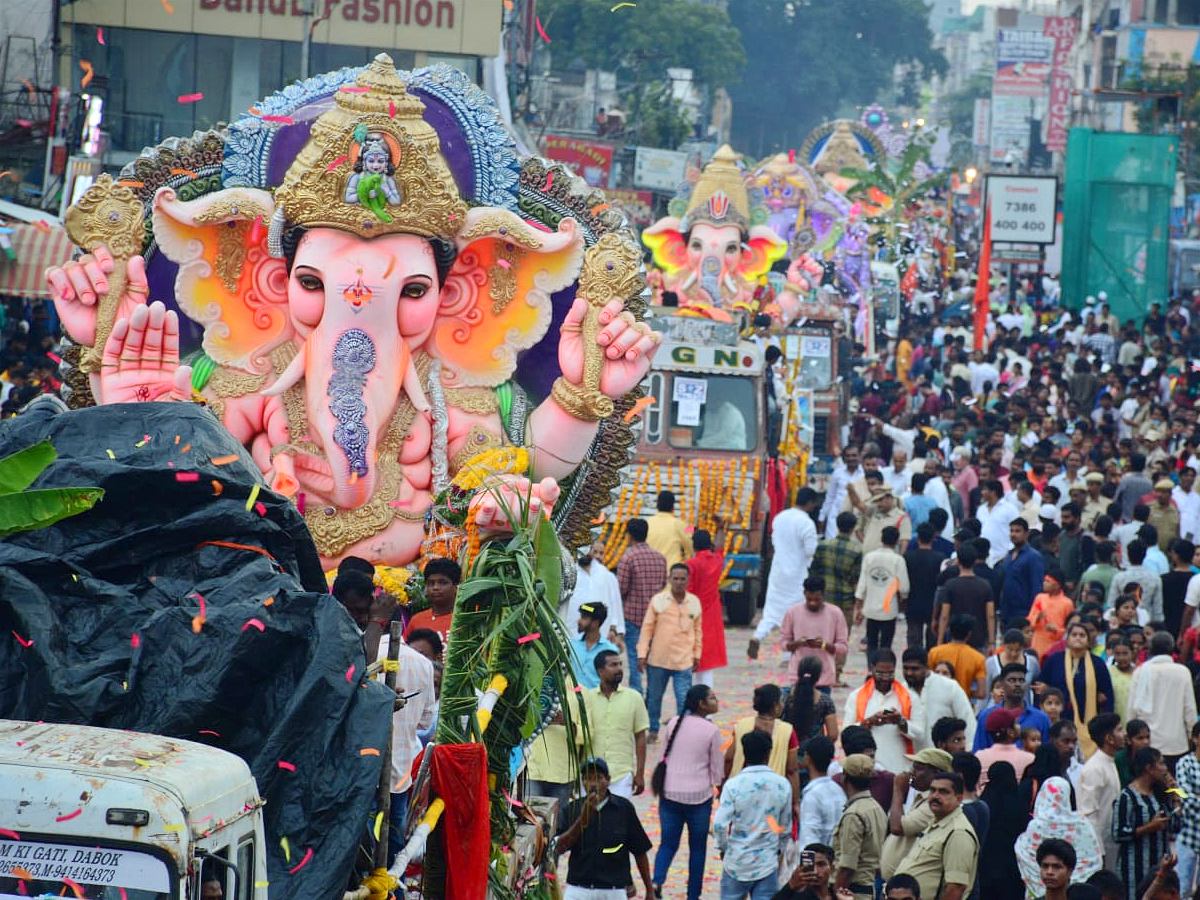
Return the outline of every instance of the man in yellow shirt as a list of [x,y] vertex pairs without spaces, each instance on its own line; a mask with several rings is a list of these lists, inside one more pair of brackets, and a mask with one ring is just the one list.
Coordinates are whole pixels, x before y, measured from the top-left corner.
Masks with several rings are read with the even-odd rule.
[[[646,733],[649,724],[645,703],[640,693],[621,685],[624,669],[620,654],[610,650],[599,653],[593,661],[601,686],[582,692],[593,744],[593,753],[605,759],[610,771],[609,791],[628,799],[643,792],[645,787]],[[582,745],[583,730],[577,728],[576,741]]]
[[638,668],[647,673],[647,701],[650,723],[649,743],[655,743],[660,724],[662,700],[668,680],[673,681],[678,713],[682,715],[686,696],[692,684],[692,674],[700,659],[702,644],[701,606],[698,598],[686,590],[690,572],[684,563],[676,563],[670,567],[668,587],[653,597],[646,612],[637,646]]
[[656,502],[657,512],[647,520],[649,531],[646,541],[651,548],[664,556],[668,566],[683,562],[693,554],[693,544],[683,522],[674,514],[675,496],[672,491],[664,490],[658,494]]

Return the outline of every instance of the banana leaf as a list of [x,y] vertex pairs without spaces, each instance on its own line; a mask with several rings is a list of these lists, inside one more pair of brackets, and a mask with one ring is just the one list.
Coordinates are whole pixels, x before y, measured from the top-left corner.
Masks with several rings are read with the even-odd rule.
[[39,475],[55,461],[57,455],[52,444],[48,441],[44,441],[0,459],[0,495],[23,491],[32,485]]
[[0,495],[0,539],[19,532],[35,530],[51,525],[63,519],[83,513],[92,508],[104,495],[104,490],[97,488],[63,488],[29,491]]

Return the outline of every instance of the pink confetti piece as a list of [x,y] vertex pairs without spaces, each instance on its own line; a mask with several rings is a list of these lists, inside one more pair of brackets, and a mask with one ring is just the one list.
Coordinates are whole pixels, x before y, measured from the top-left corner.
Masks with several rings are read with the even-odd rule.
[[204,96],[202,92],[197,92],[189,94],[179,95],[177,99],[177,103],[184,104],[197,102],[203,99]]
[[81,807],[68,814],[57,816],[54,820],[59,823],[71,820],[81,815],[83,811]]
[[502,791],[503,795],[512,806],[516,808],[524,808],[524,804],[520,801],[513,797],[506,791]]
[[496,264],[502,268],[507,269],[511,269],[511,263],[506,259],[497,259]]
[[311,847],[309,847],[300,861],[297,865],[289,870],[289,874],[294,874],[308,864],[313,855],[313,851]]
[[305,513],[306,503],[306,494],[302,492],[297,495],[296,502],[297,511],[302,515]]
[[131,635],[130,643],[132,647],[136,649],[140,646],[140,636],[136,633]]
[[348,85],[340,88],[340,92],[353,93],[364,93],[369,92],[370,88],[365,86],[358,86]]
[[127,894],[125,888],[121,887],[122,888],[118,888],[121,900],[127,900]]
[[267,512],[267,507],[266,509],[264,502],[259,501],[254,504],[254,510],[261,516],[265,516]]
[[294,118],[286,116],[265,115],[261,117],[263,121],[268,122],[282,124],[294,124]]
[[349,156],[343,155],[334,160],[327,168],[326,171],[330,172],[337,168],[347,161]]
[[542,40],[548,44],[552,42],[547,34],[540,20],[540,16],[535,16],[535,25],[538,33]]
[[207,729],[203,729],[198,732],[198,734],[211,736],[219,738],[220,734],[216,731]]
[[265,632],[265,627],[261,620],[257,618],[250,618],[243,626],[241,630],[243,632],[252,627],[257,629],[260,632]]
[[23,637],[14,630],[13,629],[12,635],[22,647],[27,648],[31,647],[35,642],[31,639],[27,639]]
[[541,636],[540,632],[533,632],[535,633],[528,634],[517,639],[517,644],[520,645],[534,641],[539,639]]
[[348,682],[352,682],[356,668],[355,664],[351,664],[346,673],[345,677]]
[[97,42],[101,45],[106,45],[106,41],[103,27],[98,27],[96,36]]
[[32,127],[33,123],[25,119],[19,118],[14,121],[18,126],[27,128]]
[[389,101],[389,117],[394,119],[396,115],[396,110],[395,106],[394,101]]
[[16,841],[20,841],[21,837],[18,832],[4,828],[0,828],[0,836]]
[[199,473],[193,472],[175,472],[175,480],[182,483],[189,482],[199,482]]
[[63,883],[72,890],[76,898],[83,900],[85,895],[80,885],[71,879],[65,877],[61,879]]
[[279,760],[277,763],[278,768],[285,771],[292,772],[296,772],[296,765],[284,760]]

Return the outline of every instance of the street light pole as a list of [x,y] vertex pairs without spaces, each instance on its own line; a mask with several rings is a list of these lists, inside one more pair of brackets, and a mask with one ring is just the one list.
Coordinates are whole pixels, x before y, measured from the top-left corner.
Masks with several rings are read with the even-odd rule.
[[300,68],[300,80],[306,80],[309,75],[310,55],[312,36],[312,18],[316,0],[306,0],[302,22],[303,31],[301,45]]

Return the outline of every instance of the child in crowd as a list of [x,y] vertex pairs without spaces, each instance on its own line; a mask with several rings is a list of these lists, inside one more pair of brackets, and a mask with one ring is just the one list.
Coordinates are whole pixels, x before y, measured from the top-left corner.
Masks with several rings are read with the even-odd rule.
[[1065,706],[1063,694],[1059,689],[1047,686],[1041,696],[1041,709],[1049,719],[1052,726],[1061,719]]
[[1109,670],[1114,692],[1114,712],[1125,721],[1129,689],[1134,668],[1134,660],[1132,644],[1123,634],[1118,632],[1115,638],[1109,639],[1107,653]]
[[1042,743],[1042,737],[1041,732],[1036,726],[1027,726],[1021,730],[1020,742],[1023,749],[1028,752],[1036,754],[1038,749]]
[[1137,751],[1151,745],[1151,734],[1149,724],[1139,719],[1133,719],[1126,723],[1126,747],[1116,753],[1114,760],[1123,789],[1131,782],[1133,777],[1131,762]]

